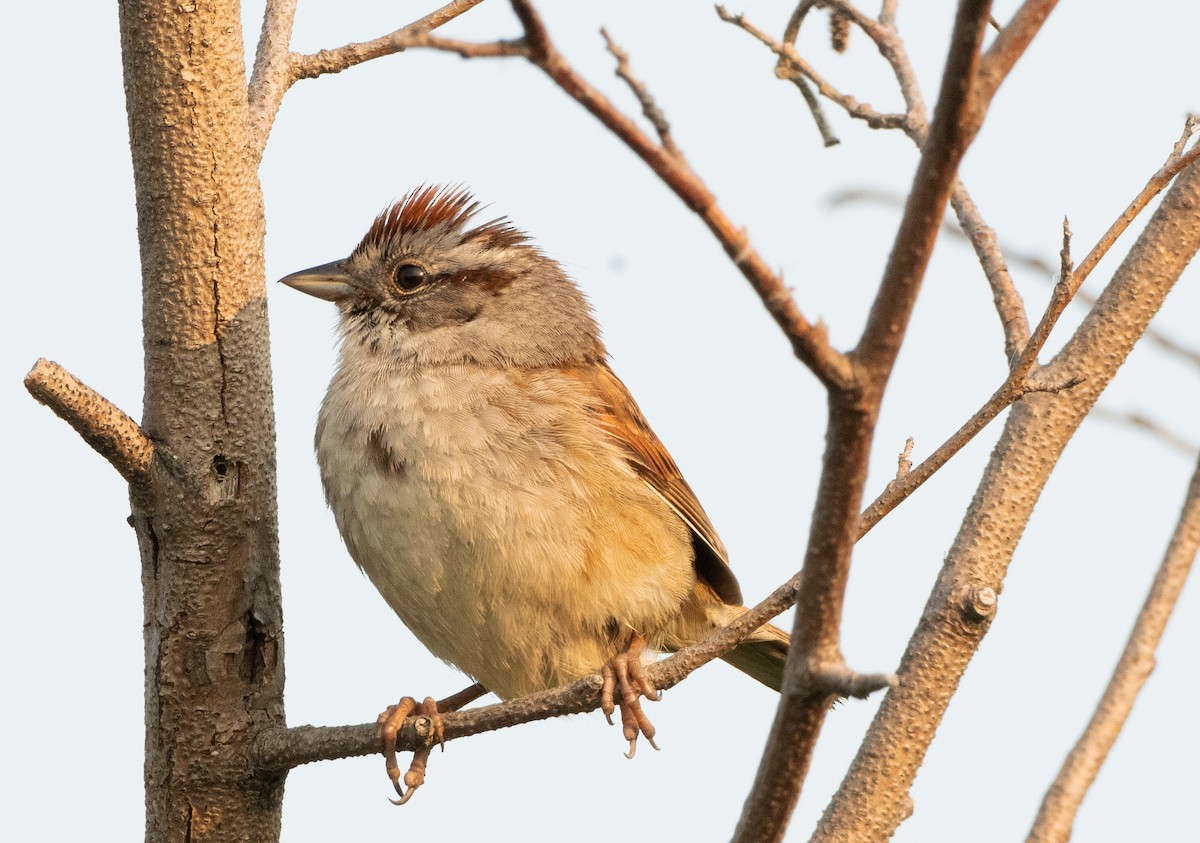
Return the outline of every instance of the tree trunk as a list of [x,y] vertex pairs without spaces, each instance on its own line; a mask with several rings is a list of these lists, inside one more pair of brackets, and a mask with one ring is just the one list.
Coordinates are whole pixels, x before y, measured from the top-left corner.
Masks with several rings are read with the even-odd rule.
[[260,730],[283,725],[283,672],[277,532],[274,427],[263,266],[263,204],[253,156],[247,153],[247,100],[240,13],[235,0],[202,0],[185,4],[155,0],[121,0],[120,24],[142,264],[145,379],[143,429],[156,445],[149,483],[131,496],[141,555],[145,611],[146,701],[146,839],[156,841],[277,840],[284,776],[262,776],[250,764],[249,744]]

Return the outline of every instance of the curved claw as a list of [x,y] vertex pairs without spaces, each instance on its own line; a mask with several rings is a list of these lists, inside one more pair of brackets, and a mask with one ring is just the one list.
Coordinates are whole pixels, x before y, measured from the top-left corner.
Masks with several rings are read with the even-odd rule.
[[[390,706],[378,716],[377,721],[387,772],[399,799],[389,799],[394,805],[402,805],[408,802],[417,788],[424,783],[428,760],[434,744],[439,745],[444,753],[445,735],[444,724],[438,704],[432,697],[427,697],[419,704],[411,696],[404,696],[395,706]],[[408,771],[401,777],[396,748],[397,737],[404,722],[415,710],[429,720],[429,740],[427,745],[415,751]],[[454,710],[487,692],[482,686],[477,684],[444,701],[448,710]]]
[[661,695],[646,675],[641,662],[641,655],[646,648],[646,641],[635,633],[626,652],[620,653],[604,666],[601,672],[603,681],[600,698],[601,708],[611,726],[612,722],[611,714],[615,710],[614,693],[619,688],[622,734],[629,743],[629,749],[625,754],[630,760],[635,756],[638,736],[643,736],[656,751],[660,749],[654,741],[655,728],[643,712],[639,696],[654,701],[660,700]]
[[418,706],[414,698],[405,696],[395,706],[389,706],[377,719],[381,744],[388,776],[401,800],[398,804],[403,804],[411,795],[411,789],[407,794],[401,784],[401,776],[397,758],[396,743],[399,730],[405,719]]
[[608,724],[613,725],[612,715],[615,711],[614,696],[616,681],[612,663],[604,665],[601,670],[602,684],[600,696],[600,706]]

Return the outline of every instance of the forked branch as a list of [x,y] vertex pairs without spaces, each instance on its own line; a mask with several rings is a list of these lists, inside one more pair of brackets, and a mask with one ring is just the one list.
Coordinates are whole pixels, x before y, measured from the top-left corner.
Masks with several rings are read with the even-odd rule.
[[973,78],[990,4],[987,0],[964,0],[959,5],[935,115],[892,252],[860,342],[851,355],[857,375],[855,389],[831,393],[826,452],[806,551],[783,693],[752,790],[744,806],[733,840],[745,843],[781,839],[802,786],[830,699],[810,677],[841,665],[840,621],[875,425],[884,390],[903,339],[962,156],[977,131],[983,115],[970,116]]
[[1037,501],[1065,447],[1200,247],[1200,221],[1194,212],[1200,201],[1200,169],[1193,167],[1180,174],[1088,316],[1043,373],[1050,378],[1086,372],[1086,379],[1064,396],[1034,395],[1014,406],[924,610],[900,664],[901,685],[886,695],[851,767],[829,805],[813,839],[815,843],[839,840],[887,840],[911,809],[909,791],[954,691],[988,628],[994,599],[980,602],[972,597],[1000,594],[1013,553]]
[[577,72],[558,51],[535,8],[525,0],[512,0],[513,8],[523,27],[528,59],[542,70],[566,93],[583,106],[647,164],[664,183],[693,211],[701,218],[735,264],[758,294],[764,305],[788,338],[796,355],[829,387],[844,388],[852,381],[848,360],[830,345],[824,325],[809,322],[800,310],[790,290],[783,284],[782,277],[771,269],[753,246],[746,231],[735,226],[719,205],[715,196],[690,166],[674,142],[669,147],[653,140]]
[[520,53],[519,45],[506,45],[502,42],[482,45],[438,38],[429,33],[479,4],[483,0],[455,0],[399,29],[369,42],[348,44],[336,49],[326,50],[310,55],[291,53],[289,47],[297,0],[268,0],[264,16],[252,77],[248,87],[251,127],[250,148],[261,158],[271,128],[286,91],[300,79],[340,72],[368,60],[401,52],[412,47],[433,47],[465,55],[516,55]]
[[[874,129],[901,129],[919,148],[924,145],[929,129],[923,97],[902,39],[886,9],[878,20],[871,18],[845,0],[829,0],[822,4],[808,0],[797,7],[782,40],[778,40],[740,15],[732,15],[718,5],[718,13],[723,19],[739,27],[768,47],[778,57],[777,76],[797,82],[811,81],[822,95],[841,107],[852,117],[862,120]],[[838,18],[858,27],[873,41],[891,69],[905,102],[905,113],[883,114],[830,84],[796,51],[796,39],[809,11],[817,5],[824,5]],[[1022,299],[1013,283],[994,231],[987,225],[961,180],[956,180],[950,202],[960,222],[962,232],[974,249],[989,285],[1004,332],[1006,360],[1013,360],[1029,339],[1029,327]]]
[[1056,324],[1088,275],[1134,219],[1173,178],[1200,157],[1200,146],[1185,152],[1187,142],[1200,125],[1200,120],[1191,115],[1187,121],[1182,135],[1165,162],[1098,241],[1078,269],[1070,266],[1070,231],[1064,219],[1063,244],[1059,281],[1035,332],[1017,357],[1006,380],[977,412],[924,461],[903,476],[891,481],[880,496],[862,513],[858,534],[860,538],[944,465],[1007,407],[1029,392],[1056,392],[1079,384],[1083,380],[1078,376],[1048,383],[1033,375],[1038,357]]

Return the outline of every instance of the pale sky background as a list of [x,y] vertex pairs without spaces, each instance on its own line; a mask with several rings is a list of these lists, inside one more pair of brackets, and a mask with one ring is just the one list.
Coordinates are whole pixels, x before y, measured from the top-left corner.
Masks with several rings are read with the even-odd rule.
[[[263,163],[278,442],[288,717],[290,724],[364,723],[403,694],[446,696],[468,681],[421,649],[351,563],[322,500],[310,438],[334,358],[334,308],[273,283],[287,272],[346,255],[381,208],[421,182],[460,182],[527,231],[579,281],[595,305],[615,364],[720,530],[748,599],[757,600],[795,571],[803,547],[823,441],[824,395],[703,225],[589,115],[525,62],[410,52],[297,86],[286,97]],[[39,355],[54,359],[138,418],[142,381],[139,267],[115,3],[7,3],[3,17],[3,237],[8,279],[0,383],[9,480],[1,486],[6,581],[0,592],[7,734],[0,785],[6,840],[136,839],[142,835],[142,612],[137,553],[123,481],[65,425],[26,395],[20,380]],[[1067,450],[1018,549],[993,627],[966,675],[912,791],[916,811],[894,839],[1008,841],[1024,836],[1046,787],[1097,701],[1172,531],[1192,460],[1134,428],[1090,419]],[[705,668],[648,709],[664,748],[626,761],[619,733],[593,713],[456,741],[432,758],[427,785],[408,806],[394,809],[380,757],[311,764],[288,777],[283,840],[608,840],[629,832],[658,839],[726,840],[736,822],[770,724],[776,696],[719,663]],[[895,230],[898,212],[881,206],[829,207],[829,197],[848,188],[906,192],[917,157],[910,143],[827,110],[843,144],[824,150],[796,89],[773,78],[773,56],[702,3],[542,3],[552,36],[581,71],[630,112],[637,111],[597,33],[605,24],[668,113],[679,145],[771,264],[783,267],[806,315],[823,318],[841,348],[857,338]],[[1010,248],[1056,262],[1062,215],[1069,214],[1080,258],[1165,158],[1189,110],[1200,110],[1199,4],[1153,0],[1139,4],[1063,2],[1000,93],[962,172],[984,215]],[[983,275],[965,245],[940,243],[884,408],[867,494],[881,490],[907,435],[926,456],[992,392],[1005,372],[1001,336]],[[1200,594],[1189,586],[1159,652],[1158,666],[1078,819],[1077,841],[1180,839],[1195,831]],[[894,670],[998,432],[996,424],[858,546],[846,607],[844,646],[850,665],[865,672]],[[1100,403],[1111,411],[1139,411],[1200,443],[1200,372],[1150,347],[1139,347]],[[436,4],[301,0],[292,46],[306,52],[383,35]],[[846,702],[829,716],[788,838],[805,841],[841,777],[878,702]],[[803,49],[821,71],[864,101],[891,109],[900,99],[875,49],[856,32],[848,55],[832,55],[816,20]],[[902,2],[899,24],[932,103],[946,47],[953,2]],[[1190,269],[1154,325],[1196,346],[1200,269]],[[446,28],[446,34],[482,40],[519,34],[507,4],[493,0]],[[779,34],[791,5],[749,1],[737,9]],[[1032,309],[1046,301],[1050,278],[1013,267]],[[1087,283],[1094,293],[1109,277],[1129,237]],[[247,4],[246,37],[257,38],[261,6]],[[1005,21],[1017,3],[1000,2],[995,14]]]

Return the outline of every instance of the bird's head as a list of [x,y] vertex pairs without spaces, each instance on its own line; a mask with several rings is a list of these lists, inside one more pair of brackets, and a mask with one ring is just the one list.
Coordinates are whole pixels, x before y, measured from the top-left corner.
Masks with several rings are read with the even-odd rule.
[[480,206],[464,189],[425,186],[415,190],[377,216],[364,238],[348,257],[288,275],[280,282],[339,306],[344,341],[416,364],[476,363],[485,365],[534,367],[592,362],[604,358],[605,352],[586,299],[557,263],[528,243],[528,237],[502,218],[470,226]]

